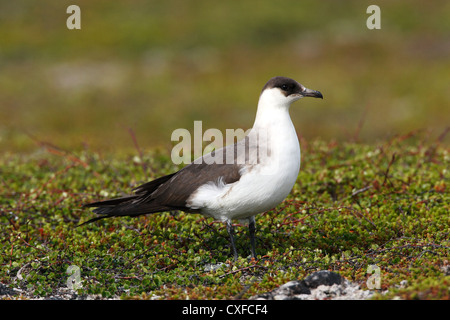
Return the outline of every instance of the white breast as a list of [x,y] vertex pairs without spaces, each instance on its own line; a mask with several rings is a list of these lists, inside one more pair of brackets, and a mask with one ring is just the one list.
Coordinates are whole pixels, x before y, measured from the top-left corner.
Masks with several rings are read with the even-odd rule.
[[[266,106],[261,104],[261,98],[254,126],[248,136],[250,140],[256,136],[267,137],[265,144],[268,144],[267,154],[256,161],[249,159],[250,163],[243,166],[240,180],[231,184],[225,184],[220,179],[202,186],[198,189],[190,200],[190,206],[200,209],[202,213],[219,220],[236,219],[243,219],[274,208],[287,197],[296,181],[300,167],[300,148],[296,132],[289,115],[289,108],[270,105]],[[264,141],[259,141],[259,148],[263,147]]]

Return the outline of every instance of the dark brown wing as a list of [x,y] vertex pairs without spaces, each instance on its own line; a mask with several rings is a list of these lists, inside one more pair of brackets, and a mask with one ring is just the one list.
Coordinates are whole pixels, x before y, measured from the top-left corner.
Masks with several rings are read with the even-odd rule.
[[160,185],[158,189],[150,193],[138,188],[137,193],[142,193],[142,203],[151,202],[159,205],[186,211],[191,211],[186,205],[186,200],[201,186],[209,182],[217,182],[221,178],[225,184],[233,183],[239,180],[241,176],[240,171],[241,166],[230,164],[191,164],[176,173],[167,183]]
[[[226,185],[238,181],[241,176],[240,170],[243,166],[236,164],[226,164],[226,152],[232,150],[236,153],[236,145],[222,149],[218,150],[223,158],[222,163],[216,163],[208,164],[208,161],[201,161],[201,163],[192,163],[175,173],[161,177],[137,187],[133,190],[135,194],[129,196],[86,204],[85,207],[97,207],[92,211],[102,216],[97,217],[84,223],[89,223],[104,218],[116,216],[135,216],[163,211],[176,210],[180,210],[188,212],[197,212],[186,206],[187,199],[201,186],[209,182],[216,182],[221,178]],[[202,157],[202,160],[215,156],[214,152]]]

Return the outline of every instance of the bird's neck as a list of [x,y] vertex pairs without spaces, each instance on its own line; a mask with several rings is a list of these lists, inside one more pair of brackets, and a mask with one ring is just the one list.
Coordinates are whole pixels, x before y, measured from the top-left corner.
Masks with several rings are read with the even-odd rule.
[[265,150],[261,152],[262,156],[263,162],[270,164],[270,168],[279,173],[282,178],[285,171],[296,177],[300,166],[300,147],[296,131],[289,115],[289,109],[290,105],[277,103],[277,101],[271,101],[271,99],[261,99],[258,104],[258,108],[253,128],[249,134],[250,139],[258,140],[260,146],[264,146]]
[[289,112],[290,104],[283,104],[273,100],[268,97],[261,96],[259,102],[254,124],[253,126],[253,130],[278,130],[284,127],[284,128],[293,126],[291,120]]
[[300,149],[297,134],[289,114],[289,105],[283,105],[276,101],[271,101],[270,96],[266,99],[262,96],[259,101],[258,108],[253,128],[249,133],[249,137],[262,142],[270,152],[267,153],[273,156],[281,158],[285,157],[290,158],[294,157],[299,159]]

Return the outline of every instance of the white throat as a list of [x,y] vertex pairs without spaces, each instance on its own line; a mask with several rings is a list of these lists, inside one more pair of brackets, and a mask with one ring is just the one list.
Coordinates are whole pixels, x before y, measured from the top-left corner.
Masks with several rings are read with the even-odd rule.
[[280,167],[288,166],[290,168],[281,168],[296,177],[300,166],[300,147],[296,131],[290,117],[289,110],[291,103],[299,99],[299,97],[286,98],[277,88],[266,90],[262,93],[259,100],[257,112],[253,127],[248,136],[258,135],[261,142],[261,137],[267,137],[267,140],[270,157],[269,161],[277,162]]
[[256,116],[253,128],[256,129],[268,128],[278,130],[279,126],[287,125],[292,126],[292,124],[289,113],[290,104],[300,98],[288,98],[283,95],[277,88],[266,90],[262,93],[259,100],[258,105]]

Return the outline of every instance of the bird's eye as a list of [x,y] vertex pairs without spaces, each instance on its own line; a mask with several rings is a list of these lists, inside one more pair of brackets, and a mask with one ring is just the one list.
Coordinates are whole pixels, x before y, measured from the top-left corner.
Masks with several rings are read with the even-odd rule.
[[281,86],[282,91],[283,90],[286,91],[288,89],[288,85],[284,84]]

